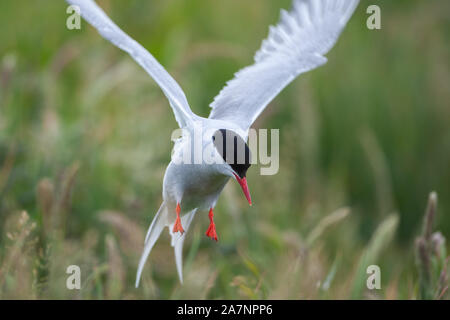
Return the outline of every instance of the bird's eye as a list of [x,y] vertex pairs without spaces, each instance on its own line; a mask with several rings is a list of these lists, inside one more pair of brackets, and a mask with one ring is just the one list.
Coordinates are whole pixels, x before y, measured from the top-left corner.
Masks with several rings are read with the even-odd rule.
[[245,177],[247,171],[251,164],[251,157],[250,150],[245,142],[239,135],[232,131],[224,129],[219,129],[221,130],[216,131],[212,139],[215,147],[226,163],[228,163],[231,167],[241,178]]

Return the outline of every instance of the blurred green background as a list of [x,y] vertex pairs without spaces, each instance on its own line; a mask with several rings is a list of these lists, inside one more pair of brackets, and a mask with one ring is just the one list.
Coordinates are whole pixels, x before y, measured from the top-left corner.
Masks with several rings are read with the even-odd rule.
[[[259,167],[251,167],[248,179],[254,205],[249,208],[237,184],[229,183],[215,208],[219,243],[211,242],[204,234],[208,224],[207,214],[198,214],[185,246],[184,285],[179,284],[167,231],[155,247],[146,266],[140,289],[134,289],[135,274],[147,227],[161,202],[162,180],[172,146],[169,135],[177,126],[170,107],[157,85],[130,57],[100,37],[84,20],[81,30],[67,30],[65,1],[24,1],[3,0],[0,9],[0,298],[55,298],[60,299],[147,298],[217,298],[332,299],[359,298],[404,299],[446,297],[445,236],[450,234],[450,6],[449,0],[380,0],[383,29],[370,31],[366,27],[368,1],[362,1],[334,49],[328,55],[328,64],[295,80],[268,107],[253,127],[280,129],[280,170],[276,176],[259,176]],[[118,25],[148,49],[181,84],[194,112],[207,117],[211,100],[238,69],[252,63],[253,55],[268,32],[268,25],[277,23],[280,8],[290,8],[291,0],[274,1],[202,0],[137,1],[97,1]],[[434,234],[422,251],[418,240],[430,191],[437,191],[439,202],[434,221]],[[79,264],[82,272],[82,290],[66,290],[66,267]],[[381,266],[381,290],[366,290],[366,266],[373,264]]]

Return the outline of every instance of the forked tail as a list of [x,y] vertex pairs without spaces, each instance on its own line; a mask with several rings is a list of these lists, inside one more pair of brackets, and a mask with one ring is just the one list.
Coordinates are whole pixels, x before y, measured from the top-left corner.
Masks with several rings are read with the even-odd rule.
[[145,240],[144,249],[139,262],[135,284],[136,288],[138,287],[144,266],[147,259],[154,245],[160,236],[164,228],[168,226],[171,237],[172,237],[171,244],[174,248],[175,259],[180,282],[183,283],[182,266],[182,250],[185,237],[197,209],[195,209],[181,217],[182,224],[185,231],[182,236],[178,233],[174,234],[172,230],[174,223],[170,223],[168,218],[169,214],[167,206],[165,202],[163,202],[152,222],[148,230]]

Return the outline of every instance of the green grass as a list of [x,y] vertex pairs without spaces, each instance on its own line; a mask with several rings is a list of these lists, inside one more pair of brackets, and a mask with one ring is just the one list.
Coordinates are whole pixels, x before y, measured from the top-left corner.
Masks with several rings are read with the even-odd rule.
[[[203,236],[208,224],[207,214],[198,214],[185,246],[185,285],[179,284],[167,232],[156,245],[147,264],[141,287],[134,290],[134,278],[146,230],[161,201],[162,180],[171,150],[170,134],[177,125],[167,101],[155,83],[131,58],[101,38],[93,28],[82,22],[82,31],[70,31],[65,28],[66,8],[64,1],[36,1],[25,3],[9,0],[0,3],[0,117],[0,298],[65,298],[72,299],[133,298],[238,299],[242,298],[331,299],[356,298],[405,299],[446,297],[445,243],[435,250],[435,242],[450,234],[450,65],[449,1],[377,1],[382,10],[382,31],[369,31],[365,26],[367,1],[363,1],[324,66],[299,78],[277,97],[255,124],[256,128],[280,128],[280,170],[276,176],[259,176],[259,167],[250,168],[248,179],[254,205],[249,208],[236,183],[227,185],[216,207],[217,244]],[[225,1],[194,0],[148,1],[110,1],[98,1],[123,29],[152,52],[182,86],[195,113],[206,116],[213,98],[238,69],[250,63],[270,25],[277,22],[280,7],[289,8],[291,0]],[[429,193],[435,190],[440,198],[432,229],[441,231],[441,238],[422,234],[423,217]],[[82,291],[66,290],[66,267],[75,263],[82,269]],[[381,290],[366,290],[366,267],[372,263],[381,266]]]

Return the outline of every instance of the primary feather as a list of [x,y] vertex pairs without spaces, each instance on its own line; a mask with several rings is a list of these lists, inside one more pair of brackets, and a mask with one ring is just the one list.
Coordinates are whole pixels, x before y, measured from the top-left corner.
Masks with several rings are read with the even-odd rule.
[[93,0],[66,0],[69,4],[74,5],[79,7],[81,16],[94,27],[96,28],[100,35],[116,46],[129,54],[157,83],[161,88],[165,95],[168,99],[173,110],[177,121],[181,128],[186,127],[189,122],[195,117],[190,108],[184,93],[178,84],[169,74],[148,51],[137,42],[120,29],[104,12]]
[[211,104],[212,111],[209,118],[229,121],[235,123],[243,130],[247,131],[251,125],[272,99],[286,86],[300,74],[311,70],[324,64],[327,60],[324,56],[334,45],[345,26],[358,4],[359,0],[294,0],[292,10],[288,12],[282,9],[280,21],[276,27],[270,26],[268,38],[264,40],[260,49],[254,56],[255,63],[237,72],[232,80],[228,82]]

